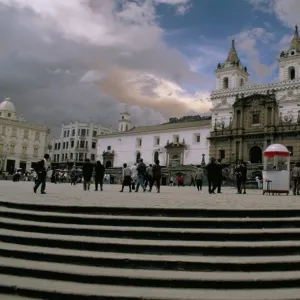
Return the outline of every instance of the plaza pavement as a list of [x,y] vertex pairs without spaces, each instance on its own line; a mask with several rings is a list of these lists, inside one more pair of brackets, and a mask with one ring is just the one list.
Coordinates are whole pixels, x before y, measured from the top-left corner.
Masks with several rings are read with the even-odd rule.
[[75,186],[68,184],[57,184],[47,183],[46,191],[48,195],[33,194],[33,182],[22,182],[0,181],[0,201],[60,205],[89,206],[99,206],[124,207],[173,208],[220,209],[300,209],[300,196],[293,196],[291,192],[289,196],[283,195],[262,195],[262,191],[258,190],[248,190],[246,195],[239,195],[234,188],[223,188],[222,194],[210,195],[207,190],[206,185],[203,189],[203,193],[198,192],[196,188],[192,187],[161,187],[161,193],[157,195],[156,191],[143,193],[142,191],[129,193],[126,186],[123,193],[119,193],[120,185],[104,185],[104,192],[95,192],[93,184],[90,191],[83,191],[82,183]]

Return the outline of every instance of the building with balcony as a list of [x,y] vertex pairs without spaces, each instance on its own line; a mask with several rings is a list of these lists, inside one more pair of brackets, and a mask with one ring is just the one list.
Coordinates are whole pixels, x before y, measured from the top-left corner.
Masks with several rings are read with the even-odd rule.
[[31,123],[26,121],[20,116],[18,116],[15,106],[9,98],[6,98],[0,105],[0,170],[10,172],[17,168],[21,168],[25,170],[33,167],[36,162],[43,157],[44,153],[47,152],[48,140],[50,129],[48,126]]
[[59,137],[52,140],[51,150],[51,161],[54,166],[58,168],[66,167],[70,167],[74,165],[79,166],[83,165],[84,160],[88,158],[93,162],[96,162],[98,136],[108,134],[116,131],[110,127],[105,127],[99,124],[79,122],[77,121],[71,123],[67,125],[63,124],[61,129],[61,133]]

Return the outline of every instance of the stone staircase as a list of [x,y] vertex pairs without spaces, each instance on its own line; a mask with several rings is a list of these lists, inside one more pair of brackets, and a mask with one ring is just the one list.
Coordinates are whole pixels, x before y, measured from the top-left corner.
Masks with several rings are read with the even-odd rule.
[[276,299],[285,300],[300,299],[300,211],[292,210],[262,210],[258,211],[171,209],[104,207],[53,206],[44,204],[25,204],[9,202],[0,202],[0,299],[14,300],[39,299],[111,299],[135,300],[140,299],[163,300],[204,299],[257,300]]

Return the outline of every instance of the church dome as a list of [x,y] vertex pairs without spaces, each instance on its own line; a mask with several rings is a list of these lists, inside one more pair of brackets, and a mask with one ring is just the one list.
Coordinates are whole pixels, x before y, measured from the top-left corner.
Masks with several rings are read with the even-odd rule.
[[9,118],[15,118],[16,116],[16,109],[14,105],[11,101],[10,98],[6,98],[0,105],[0,117]]

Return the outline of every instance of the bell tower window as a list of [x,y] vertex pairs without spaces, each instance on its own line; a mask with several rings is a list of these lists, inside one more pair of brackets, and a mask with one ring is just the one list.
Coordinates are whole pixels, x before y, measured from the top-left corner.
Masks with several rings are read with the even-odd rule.
[[229,87],[229,81],[228,77],[225,77],[223,80],[223,87],[224,89],[228,89]]
[[240,85],[241,87],[244,86],[244,79],[242,77],[240,80]]
[[289,78],[290,80],[294,80],[295,78],[295,68],[294,67],[290,67],[289,70]]

